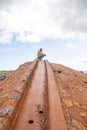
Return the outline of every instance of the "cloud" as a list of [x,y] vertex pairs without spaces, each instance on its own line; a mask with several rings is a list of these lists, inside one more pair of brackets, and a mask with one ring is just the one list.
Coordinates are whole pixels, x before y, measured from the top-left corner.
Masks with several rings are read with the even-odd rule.
[[[9,33],[3,33],[3,35],[0,35],[0,39],[2,39],[0,42],[6,43],[11,42],[12,37],[13,37],[12,33],[17,33],[16,40],[23,42],[38,42],[42,40],[42,39],[51,38],[76,38],[74,37],[82,38],[86,38],[87,36],[87,0],[43,0],[1,0],[0,3],[0,29],[4,29],[4,30]],[[25,35],[25,32],[30,32],[32,33],[27,33],[27,35]]]
[[4,30],[0,30],[0,43],[5,44],[6,43],[10,44],[11,43],[11,39],[13,35],[11,34],[13,33],[7,32],[9,31],[2,29]]

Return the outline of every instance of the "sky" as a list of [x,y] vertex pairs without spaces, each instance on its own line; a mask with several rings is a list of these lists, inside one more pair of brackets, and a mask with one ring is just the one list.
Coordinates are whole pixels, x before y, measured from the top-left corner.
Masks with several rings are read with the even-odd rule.
[[56,63],[78,70],[87,70],[87,0],[0,0],[0,70],[13,70],[17,69],[20,65],[26,62],[32,61],[36,58],[38,49],[43,47],[43,51],[47,56],[43,59],[47,60],[52,63]]

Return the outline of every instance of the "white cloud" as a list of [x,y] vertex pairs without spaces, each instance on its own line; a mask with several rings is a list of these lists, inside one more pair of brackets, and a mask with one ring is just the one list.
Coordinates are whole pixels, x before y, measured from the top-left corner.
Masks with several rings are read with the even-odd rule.
[[[86,7],[87,3],[86,0],[43,0],[1,0],[0,3],[0,28],[5,29],[8,31],[8,35],[6,38],[6,34],[2,34],[4,35],[2,36],[0,36],[1,41],[0,39],[0,42],[6,43],[5,42],[10,42],[11,37],[13,37],[14,36],[10,34],[14,32],[20,34],[18,35],[17,36],[17,40],[19,40],[23,42],[29,41],[30,42],[38,42],[43,39],[46,38],[68,38],[73,37],[71,38],[78,37],[83,38],[87,37],[87,11]],[[26,37],[24,31],[31,32],[31,34],[29,33]],[[4,41],[3,40],[3,36],[4,37]]]
[[10,44],[11,42],[12,34],[6,30],[1,30],[0,37],[0,43],[5,44],[6,43]]

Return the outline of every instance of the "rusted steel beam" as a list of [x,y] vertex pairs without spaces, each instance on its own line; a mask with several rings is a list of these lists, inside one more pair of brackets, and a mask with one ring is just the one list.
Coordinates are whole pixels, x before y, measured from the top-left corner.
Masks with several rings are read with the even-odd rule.
[[30,87],[30,89],[27,89],[27,93],[21,108],[20,113],[17,120],[16,121],[13,128],[11,129],[14,130],[46,130],[47,126],[46,121],[47,121],[46,114],[46,103],[47,105],[46,98],[46,72],[45,65],[43,61],[39,61],[36,70],[34,70],[34,77],[33,75],[31,85],[27,84],[27,87],[31,86]]
[[46,63],[47,71],[48,85],[48,115],[49,119],[48,130],[67,130],[67,126],[66,125],[64,116],[61,104],[60,95],[59,97],[58,91],[54,77],[52,69],[49,63],[48,62],[47,60]]

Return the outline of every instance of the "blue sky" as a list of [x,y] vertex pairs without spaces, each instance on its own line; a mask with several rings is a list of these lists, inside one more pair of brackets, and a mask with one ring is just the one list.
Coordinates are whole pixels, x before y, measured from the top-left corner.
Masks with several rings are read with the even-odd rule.
[[13,70],[18,68],[20,64],[22,64],[29,61],[33,61],[36,58],[37,52],[39,48],[43,48],[43,52],[47,54],[47,55],[44,59],[48,60],[53,63],[56,63],[64,65],[72,68],[78,70],[87,70],[87,1],[85,0],[36,0],[5,0],[1,0],[0,3],[0,70]]

